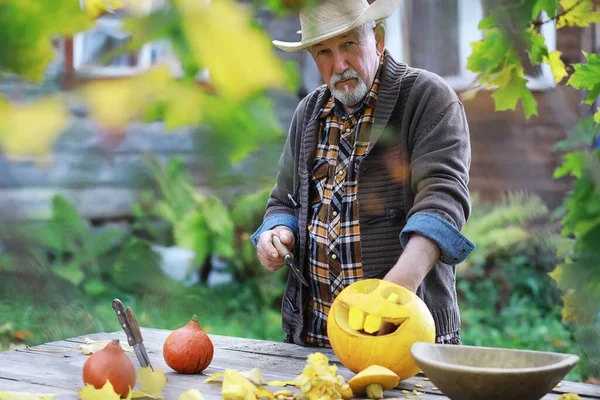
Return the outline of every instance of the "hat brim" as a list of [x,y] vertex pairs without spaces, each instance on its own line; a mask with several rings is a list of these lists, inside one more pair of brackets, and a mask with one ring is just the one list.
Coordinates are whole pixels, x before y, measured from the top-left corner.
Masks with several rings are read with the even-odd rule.
[[368,7],[359,17],[345,25],[309,39],[297,42],[288,42],[276,40],[272,41],[273,45],[282,50],[288,52],[297,52],[305,50],[311,46],[318,43],[349,31],[371,21],[380,21],[385,19],[392,15],[396,10],[399,4],[400,0],[377,0]]

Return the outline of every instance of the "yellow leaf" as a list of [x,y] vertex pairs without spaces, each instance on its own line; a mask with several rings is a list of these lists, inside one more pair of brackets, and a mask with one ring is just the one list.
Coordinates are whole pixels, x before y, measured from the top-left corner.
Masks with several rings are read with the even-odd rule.
[[196,389],[191,389],[181,394],[178,400],[204,400],[204,396]]
[[[97,389],[92,385],[86,384],[84,388],[80,389],[78,392],[80,400],[119,400],[121,399],[120,395],[115,392],[113,386],[109,380],[107,380],[105,385],[101,389]],[[131,399],[133,390],[132,392],[131,389],[126,399],[129,400]]]
[[264,33],[253,27],[251,15],[231,0],[214,0],[210,2],[194,0],[177,0],[174,2],[180,9],[184,34],[199,66],[208,67],[211,81],[220,93],[231,98],[243,98],[268,88],[288,86],[287,78],[280,60],[276,57],[271,43]]
[[22,392],[4,392],[0,391],[0,400],[51,400],[60,395],[58,394],[41,394]]
[[600,108],[599,108],[594,115],[594,121],[598,124],[600,124]]
[[108,82],[94,82],[83,89],[83,94],[91,109],[91,116],[100,124],[109,128],[122,132],[127,125],[140,117],[145,107],[151,102],[161,98],[168,89],[172,79],[168,68],[162,67],[157,67],[141,75],[131,78]]
[[167,379],[164,375],[162,368],[160,368],[154,371],[148,366],[138,370],[137,377],[137,382],[141,385],[141,390],[136,390],[133,396],[134,398],[141,397],[163,398],[162,388],[167,384]]
[[[89,355],[94,353],[104,348],[111,340],[106,340],[96,341],[86,337],[82,338],[87,342],[79,346],[79,348],[83,353],[85,355]],[[128,343],[124,341],[120,341],[120,344],[124,351],[128,351],[129,352],[133,351],[132,347]]]
[[121,0],[84,0],[83,7],[90,17],[95,19],[105,14],[114,12],[126,6]]
[[565,65],[561,59],[561,51],[551,51],[548,57],[544,57],[544,62],[550,65],[552,73],[555,78],[555,82],[558,83],[564,78],[568,75]]
[[267,383],[266,379],[263,377],[261,372],[259,368],[254,368],[249,371],[245,372],[241,372],[242,376],[253,381],[255,383],[260,385],[265,384]]
[[45,155],[49,153],[54,142],[67,126],[68,122],[68,113],[57,98],[48,98],[25,104],[16,104],[0,105],[0,145],[6,154],[20,156],[36,156]]
[[206,379],[205,379],[204,383],[215,382],[220,378],[222,378],[224,377],[224,373],[213,373]]
[[297,386],[296,381],[286,381],[272,380],[274,381],[269,381],[267,385],[270,386],[282,386],[280,387],[289,386]]
[[600,11],[594,11],[594,0],[559,0],[560,5],[565,12],[565,14],[558,18],[556,28],[560,28],[566,26],[587,27],[594,23],[600,22]]

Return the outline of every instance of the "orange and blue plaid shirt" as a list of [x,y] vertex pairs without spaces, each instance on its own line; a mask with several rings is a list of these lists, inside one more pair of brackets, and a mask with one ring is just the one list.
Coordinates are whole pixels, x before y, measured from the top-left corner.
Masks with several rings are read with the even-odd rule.
[[380,65],[372,86],[362,103],[352,115],[346,115],[341,104],[331,96],[321,111],[320,116],[321,121],[318,145],[311,180],[311,199],[308,230],[309,239],[308,256],[311,294],[306,312],[307,328],[305,335],[306,342],[313,345],[328,347],[327,330],[327,316],[334,298],[347,286],[363,278],[358,209],[356,198],[358,186],[357,174],[359,165],[368,148],[384,57],[382,55]]
[[[365,154],[370,142],[371,131],[384,59],[382,55],[379,68],[370,91],[361,104],[351,116],[345,114],[341,103],[332,96],[323,107],[320,114],[321,123],[316,155],[312,171],[308,233],[308,254],[310,294],[308,306],[305,311],[307,324],[304,334],[306,344],[323,347],[330,347],[327,335],[327,317],[334,299],[347,286],[363,278],[357,198],[358,182],[357,176],[359,165]],[[459,333],[436,337],[437,343],[461,344]]]

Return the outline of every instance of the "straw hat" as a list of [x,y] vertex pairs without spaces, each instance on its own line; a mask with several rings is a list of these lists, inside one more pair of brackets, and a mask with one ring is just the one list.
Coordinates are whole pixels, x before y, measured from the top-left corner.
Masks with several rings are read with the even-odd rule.
[[300,12],[299,16],[301,27],[302,40],[298,42],[287,42],[272,40],[275,46],[287,52],[297,52],[305,49],[312,45],[349,31],[371,21],[379,21],[387,18],[394,13],[398,6],[400,0],[377,0],[370,5],[366,0],[324,0],[317,6],[310,7]]

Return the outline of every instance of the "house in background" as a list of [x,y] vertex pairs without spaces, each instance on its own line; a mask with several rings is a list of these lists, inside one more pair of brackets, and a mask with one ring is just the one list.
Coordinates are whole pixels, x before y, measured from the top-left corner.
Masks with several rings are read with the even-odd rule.
[[[95,134],[101,128],[92,122],[84,109],[75,104],[72,108],[72,125],[55,146],[52,162],[41,165],[37,159],[0,159],[0,213],[5,214],[17,208],[24,219],[48,216],[51,195],[60,192],[73,201],[83,215],[91,219],[103,220],[128,217],[138,189],[149,184],[143,156],[150,152],[165,160],[176,154],[186,157],[199,186],[203,184],[202,169],[191,130],[182,129],[169,135],[161,122],[131,124],[123,140],[112,144]],[[567,181],[552,179],[553,170],[561,163],[560,154],[552,151],[552,147],[588,111],[580,106],[581,94],[571,88],[555,85],[549,70],[544,68],[527,68],[531,78],[530,86],[538,103],[539,116],[526,120],[521,110],[496,113],[490,92],[483,91],[470,100],[464,100],[472,138],[472,157],[470,189],[486,200],[497,200],[508,190],[524,190],[537,193],[552,209],[558,205],[569,186]],[[386,46],[397,60],[438,73],[458,92],[465,90],[475,77],[465,68],[472,42],[482,38],[476,26],[486,12],[487,0],[402,0],[400,9],[386,21]],[[138,51],[121,55],[107,65],[100,63],[106,53],[127,43],[131,36],[122,29],[121,13],[101,17],[93,29],[70,38],[56,40],[57,58],[48,71],[48,80],[40,87],[33,87],[14,80],[0,82],[0,91],[12,98],[26,98],[48,91],[66,90],[91,80],[120,78],[139,74],[157,64],[167,64],[175,77],[181,74],[181,67],[167,43],[162,41],[147,44]],[[303,77],[300,93],[272,93],[281,126],[285,132],[301,96],[323,83],[308,52],[288,53],[273,49],[282,60],[296,63]],[[549,49],[560,49],[567,64],[582,61],[582,51],[600,50],[598,29],[563,28],[557,31],[550,22],[542,27]],[[256,17],[272,38],[294,41],[298,39],[299,24],[296,16],[276,17],[265,9]],[[210,71],[201,71],[196,78],[200,87],[210,82]],[[147,0],[148,11],[165,6],[167,0]]]

